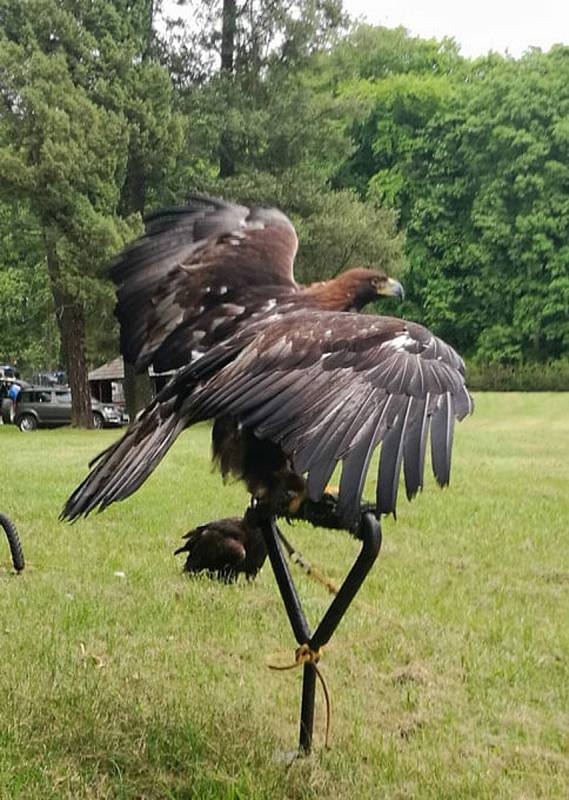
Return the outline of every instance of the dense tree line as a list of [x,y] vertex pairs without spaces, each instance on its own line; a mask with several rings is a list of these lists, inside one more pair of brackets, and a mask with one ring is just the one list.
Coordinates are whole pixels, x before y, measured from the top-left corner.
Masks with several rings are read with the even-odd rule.
[[532,51],[518,61],[491,56],[468,64],[446,47],[431,62],[415,60],[413,70],[372,81],[367,90],[373,106],[353,130],[357,148],[337,177],[345,185],[355,185],[363,197],[375,196],[397,210],[407,237],[408,277],[412,313],[478,361],[508,364],[545,361],[567,355],[569,340],[569,127],[569,48],[555,47],[547,54]]
[[[403,312],[426,323],[478,363],[513,367],[567,357],[569,349],[569,48],[533,51],[518,60],[491,55],[472,61],[463,58],[453,42],[416,39],[403,30],[351,25],[339,0],[220,0],[187,2],[184,20],[166,19],[159,0],[0,0],[0,361],[17,361],[22,368],[66,365],[74,395],[76,422],[90,424],[86,368],[116,354],[113,293],[105,271],[112,254],[142,229],[142,215],[155,206],[182,202],[187,191],[202,190],[244,201],[277,204],[294,218],[302,243],[297,269],[303,281],[328,277],[349,264],[380,263],[393,273],[404,271],[409,295]],[[145,395],[132,376],[131,394],[140,405]]]

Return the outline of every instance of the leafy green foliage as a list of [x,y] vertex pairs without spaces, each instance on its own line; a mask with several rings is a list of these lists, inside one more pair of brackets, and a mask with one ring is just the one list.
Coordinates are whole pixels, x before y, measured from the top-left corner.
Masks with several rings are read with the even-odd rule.
[[440,41],[435,39],[423,39],[411,36],[407,30],[401,26],[393,29],[362,24],[355,27],[334,49],[329,56],[334,74],[341,80],[360,79],[371,81],[379,81],[392,76],[408,74],[423,75],[440,75],[462,72],[465,61],[459,55],[458,47],[452,39],[446,38]]
[[[293,217],[301,242],[296,272],[302,281],[326,279],[347,265],[373,263],[404,275],[408,298],[400,312],[427,324],[478,363],[512,366],[556,360],[569,353],[569,57],[567,48],[530,52],[518,60],[492,55],[472,62],[462,57],[453,41],[422,40],[402,29],[349,25],[339,1],[236,2],[230,53],[225,42],[225,69],[218,68],[224,10],[233,4],[193,2],[191,31],[175,20],[159,28],[156,20],[166,6],[153,0],[133,4],[106,0],[0,0],[0,90],[4,106],[0,124],[2,264],[1,292],[18,298],[3,325],[8,341],[28,341],[13,332],[23,324],[18,308],[59,309],[63,291],[83,314],[88,358],[97,361],[113,354],[117,335],[112,316],[113,293],[104,271],[110,255],[140,229],[140,215],[149,208],[183,201],[188,191],[200,190],[246,202],[278,205]],[[29,247],[9,227],[24,209],[37,234]],[[25,360],[51,358],[58,341],[47,349],[22,343]],[[51,286],[53,298],[47,302],[40,287]]]
[[190,13],[190,21],[184,29],[174,31],[172,37],[177,55],[171,63],[175,75],[177,67],[179,77],[188,76],[192,85],[198,85],[217,73],[219,68],[218,59],[222,49],[223,23],[224,10],[232,14],[233,45],[231,59],[235,74],[257,86],[261,72],[294,70],[301,66],[315,53],[336,43],[348,22],[341,0],[281,0],[277,4],[271,0],[247,0],[232,4],[217,0],[188,0],[184,4]]
[[[458,113],[442,115],[429,126],[415,156],[423,188],[409,227],[410,253],[417,242],[417,257],[411,259],[416,289],[424,293],[427,320],[435,322],[429,310],[429,299],[439,279],[462,291],[447,294],[446,315],[459,331],[461,343],[486,359],[495,347],[495,360],[510,361],[522,358],[541,360],[559,356],[566,349],[569,334],[568,255],[567,251],[569,174],[566,167],[569,151],[564,125],[569,105],[569,49],[558,48],[548,54],[530,53],[519,62],[506,60],[492,67],[480,80],[474,80],[462,93],[462,108]],[[465,304],[478,308],[477,318],[469,317]]]
[[385,58],[370,81],[370,60],[362,56],[358,76],[345,85],[344,90],[368,100],[369,113],[351,129],[357,148],[337,173],[335,181],[397,209],[407,234],[406,246],[410,267],[406,280],[409,297],[407,311],[480,362],[511,364],[557,358],[567,352],[569,324],[568,197],[569,184],[567,111],[569,107],[569,50],[559,47],[546,54],[535,50],[518,61],[492,56],[469,64],[449,50],[433,51],[429,63],[427,42],[407,39],[398,60]]
[[304,281],[309,282],[330,278],[349,267],[375,265],[384,269],[393,276],[400,271],[402,263],[403,237],[396,229],[396,218],[394,214],[370,202],[364,203],[353,193],[342,191],[319,195],[309,214],[297,221],[297,227],[301,244],[297,271]]
[[11,363],[24,370],[43,364],[57,364],[59,357],[59,335],[53,311],[53,302],[48,280],[41,238],[41,232],[36,220],[24,202],[0,203],[0,363]]

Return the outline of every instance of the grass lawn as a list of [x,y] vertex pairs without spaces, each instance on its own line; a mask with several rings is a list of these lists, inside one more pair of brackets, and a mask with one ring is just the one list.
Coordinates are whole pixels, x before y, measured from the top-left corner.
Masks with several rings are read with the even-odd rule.
[[[253,585],[222,586],[204,579],[188,580],[171,554],[188,528],[206,520],[242,512],[248,499],[240,485],[225,486],[209,466],[209,429],[204,426],[185,432],[156,473],[132,499],[70,527],[56,521],[64,499],[84,475],[87,461],[119,435],[114,431],[42,431],[26,435],[8,426],[0,427],[0,511],[14,518],[30,565],[19,578],[10,573],[7,546],[0,541],[0,798],[177,798],[288,798],[433,798],[569,798],[569,397],[565,395],[479,394],[476,414],[457,428],[451,489],[440,492],[432,481],[411,505],[401,496],[398,521],[385,520],[383,554],[327,650],[321,666],[332,691],[332,749],[323,749],[323,703],[318,693],[314,756],[285,765],[279,755],[296,747],[301,670],[277,674],[266,668],[269,661],[290,662],[295,645],[268,565]],[[358,544],[342,533],[317,531],[300,525],[286,531],[305,555],[339,581],[358,551]],[[297,578],[311,618],[318,618],[329,601],[325,591],[301,575]]]

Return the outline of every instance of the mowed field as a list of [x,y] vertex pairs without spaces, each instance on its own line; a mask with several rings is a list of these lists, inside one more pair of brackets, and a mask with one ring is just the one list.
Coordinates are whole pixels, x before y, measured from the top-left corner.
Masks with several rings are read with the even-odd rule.
[[[6,543],[0,540],[0,798],[177,798],[288,798],[433,798],[569,798],[569,395],[480,394],[475,415],[457,427],[451,489],[440,491],[430,477],[422,495],[409,505],[401,491],[398,520],[384,520],[384,546],[378,562],[327,650],[321,665],[333,696],[331,750],[323,747],[323,700],[318,693],[314,755],[287,765],[282,755],[297,745],[301,670],[273,673],[266,664],[291,661],[295,644],[268,564],[255,583],[224,586],[204,579],[187,579],[172,554],[184,532],[202,521],[242,513],[248,500],[241,485],[224,486],[209,464],[209,430],[205,425],[184,433],[148,483],[131,499],[71,527],[56,520],[65,498],[85,473],[87,461],[116,438],[117,431],[41,431],[28,435],[0,426],[0,509],[17,523],[29,565],[21,576],[12,576]],[[334,580],[340,581],[359,549],[347,535],[299,526],[285,528],[299,549]],[[298,581],[310,618],[317,620],[330,600],[323,589],[300,573]]]

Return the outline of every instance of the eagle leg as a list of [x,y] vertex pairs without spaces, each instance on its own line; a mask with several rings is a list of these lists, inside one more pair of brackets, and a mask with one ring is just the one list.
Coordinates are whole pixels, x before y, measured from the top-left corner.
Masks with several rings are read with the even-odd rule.
[[325,614],[313,634],[311,634],[297,591],[282,550],[278,528],[269,508],[260,504],[256,508],[259,526],[262,530],[271,564],[292,629],[299,646],[311,655],[310,660],[303,660],[303,681],[299,745],[299,755],[308,755],[312,749],[315,691],[317,669],[316,665],[320,649],[329,641],[367,576],[379,553],[382,539],[379,522],[371,512],[363,511],[357,535],[362,542],[361,551]]
[[[307,496],[302,497],[292,508],[290,502],[285,509],[278,508],[276,516],[285,518],[288,523],[297,520],[305,521],[316,527],[335,530],[346,530],[346,525],[337,513],[338,499],[337,493],[325,492],[319,500],[315,501]],[[348,531],[357,538],[360,538],[361,526],[361,519],[365,513],[374,513],[375,505],[368,503],[362,503],[360,509],[360,521]]]

